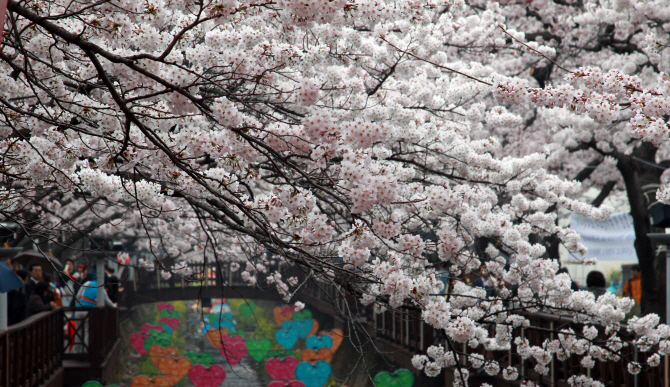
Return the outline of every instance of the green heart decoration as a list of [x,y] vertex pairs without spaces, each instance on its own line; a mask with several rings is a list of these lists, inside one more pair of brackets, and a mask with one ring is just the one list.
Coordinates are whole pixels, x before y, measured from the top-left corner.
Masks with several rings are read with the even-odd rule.
[[414,376],[412,372],[406,369],[398,369],[392,374],[386,371],[378,373],[374,378],[374,383],[376,387],[412,387],[414,380]]
[[161,332],[157,331],[159,330],[152,329],[147,332],[148,337],[149,336],[158,336]]
[[81,386],[84,387],[103,387],[103,385],[97,381],[87,381]]
[[241,331],[236,331],[235,333],[231,335],[231,337],[238,336],[238,335],[245,339],[246,341],[247,337],[245,332],[240,330]]
[[278,358],[282,360],[287,357],[292,356],[298,358],[297,354],[293,351],[283,351],[273,350],[269,352],[268,353],[266,357],[269,359],[270,358]]
[[162,310],[159,314],[159,317],[179,318],[180,315],[179,312],[175,311],[166,310]]
[[155,344],[157,344],[163,347],[167,347],[171,345],[171,338],[158,335],[159,336],[150,336],[145,339],[144,344],[144,348],[148,351],[151,346]]
[[190,359],[192,364],[201,364],[208,367],[214,363],[214,358],[212,354],[204,352],[202,353],[191,352],[187,352],[183,355]]
[[270,340],[264,338],[259,340],[247,340],[246,343],[248,350],[249,355],[254,359],[259,362],[267,355],[271,348],[272,344]]
[[295,320],[301,320],[312,319],[312,312],[309,310],[306,309],[299,312],[294,312],[292,316],[292,319]]
[[247,317],[251,317],[256,309],[256,305],[252,302],[247,302],[249,303],[243,304],[239,307],[239,311],[241,315]]

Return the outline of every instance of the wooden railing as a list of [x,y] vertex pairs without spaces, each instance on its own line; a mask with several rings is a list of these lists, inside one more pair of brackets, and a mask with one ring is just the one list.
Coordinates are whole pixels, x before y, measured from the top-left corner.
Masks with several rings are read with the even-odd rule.
[[[536,363],[532,358],[524,360],[513,350],[486,352],[480,349],[473,349],[461,344],[457,346],[457,350],[468,354],[479,353],[486,358],[498,360],[501,367],[514,366],[520,371],[520,379],[535,381],[543,386],[554,387],[568,387],[567,381],[570,376],[577,374],[587,375],[612,387],[658,387],[666,385],[666,371],[665,362],[669,360],[664,358],[659,366],[645,369],[636,376],[627,372],[627,363],[636,360],[642,364],[655,352],[641,353],[631,343],[636,338],[623,327],[618,336],[629,345],[620,350],[621,360],[614,362],[601,362],[597,360],[595,367],[589,370],[581,365],[582,356],[574,355],[564,361],[559,361],[555,358],[547,365],[550,371],[546,376],[533,371]],[[343,310],[342,302],[357,303],[348,310],[361,311],[370,327],[370,334],[396,347],[399,351],[423,355],[429,346],[440,344],[446,347],[446,337],[431,326],[422,321],[418,310],[411,308],[401,308],[377,314],[373,313],[372,308],[363,306],[352,297],[337,290],[335,286],[322,284],[309,286],[308,299],[320,300],[337,306],[332,310]],[[569,317],[543,313],[522,313],[530,322],[530,326],[535,328],[516,328],[513,336],[527,338],[531,346],[541,346],[547,339],[552,340],[557,338],[556,331],[570,328],[580,335],[584,325],[576,323]],[[515,385],[498,378],[493,385]],[[494,335],[495,326],[489,325],[490,336]],[[606,340],[604,335],[598,339]]]
[[43,385],[62,371],[63,344],[63,318],[60,310],[55,310],[34,315],[18,324],[12,325],[5,331],[0,331],[0,386],[7,387],[22,387]]
[[118,309],[110,307],[79,308],[66,308],[62,309],[64,320],[63,324],[66,328],[66,334],[61,345],[64,355],[64,359],[83,362],[89,362],[92,368],[100,367],[108,356],[119,339],[119,324]]
[[248,283],[243,280],[241,276],[242,269],[235,271],[231,270],[230,263],[213,264],[205,265],[202,263],[192,263],[188,265],[192,274],[181,276],[173,275],[168,279],[163,278],[161,274],[161,270],[155,270],[151,272],[144,270],[135,270],[136,276],[135,280],[139,289],[155,289],[181,287],[192,286],[196,287],[205,286],[248,286]]

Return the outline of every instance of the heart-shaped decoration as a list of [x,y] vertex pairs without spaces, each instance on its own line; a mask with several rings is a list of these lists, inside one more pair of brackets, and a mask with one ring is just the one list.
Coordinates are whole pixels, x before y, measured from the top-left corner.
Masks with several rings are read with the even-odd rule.
[[159,324],[158,325],[162,327],[164,332],[169,334],[172,335],[174,331],[172,327],[170,327],[167,323],[163,322],[159,322]]
[[268,353],[266,357],[269,358],[275,357],[280,359],[282,360],[287,357],[292,356],[297,358],[298,357],[295,351],[281,351],[273,350]]
[[322,361],[318,361],[313,364],[306,362],[302,362],[298,364],[295,370],[296,377],[305,384],[306,387],[321,387],[327,381],[330,376],[332,369],[329,363]]
[[246,342],[249,353],[253,359],[259,362],[265,357],[271,348],[272,344],[270,340],[263,338],[264,339],[252,340],[247,340]]
[[173,357],[178,355],[177,349],[173,347],[168,347],[164,348],[159,345],[153,345],[148,349],[148,354],[152,362],[158,367],[159,361],[164,357]]
[[311,311],[306,309],[303,309],[302,311],[296,312],[293,313],[292,318],[294,320],[302,320],[309,319],[311,320],[313,316]]
[[179,318],[175,317],[162,317],[161,316],[160,321],[166,324],[171,327],[173,331],[177,329],[180,325],[180,321]]
[[316,335],[317,332],[319,328],[319,323],[316,319],[312,319],[313,324],[312,328],[308,334],[308,336]]
[[234,317],[232,313],[211,313],[207,315],[207,319],[210,324],[214,324],[217,321],[222,321],[229,320],[233,321]]
[[275,307],[273,310],[274,318],[276,323],[281,326],[284,321],[292,320],[292,316],[295,309],[295,307]]
[[140,330],[142,334],[143,333],[147,333],[151,330],[154,330],[158,332],[159,333],[163,331],[163,326],[161,325],[152,325],[148,323],[146,323],[142,325]]
[[297,330],[292,328],[290,329],[284,329],[278,330],[275,334],[275,338],[278,343],[283,347],[287,349],[291,349],[295,344],[299,338],[299,334]]
[[130,387],[153,387],[151,386],[160,387],[168,387],[172,386],[171,381],[164,376],[157,376],[153,378],[143,375],[139,375],[131,380]]
[[159,331],[154,329],[150,329],[146,334],[148,335],[146,336],[158,336],[163,331]]
[[414,376],[412,372],[406,369],[398,369],[392,374],[386,371],[378,373],[374,378],[374,383],[376,387],[412,387],[414,380]]
[[160,302],[157,306],[157,310],[160,312],[164,310],[174,311],[174,305],[172,304]]
[[317,352],[314,349],[308,348],[301,353],[301,360],[313,363],[321,360],[330,363],[332,360],[333,355],[329,348],[319,348]]
[[326,335],[330,336],[333,341],[333,344],[330,349],[331,349],[332,354],[333,352],[334,354],[339,347],[342,342],[344,336],[342,330],[336,328],[326,332],[322,331],[319,335]]
[[248,349],[243,337],[241,336],[222,336],[223,345],[220,349],[221,354],[228,362],[232,366],[236,365],[248,354]]
[[180,315],[179,312],[172,310],[163,310],[159,313],[159,317],[179,318]]
[[96,381],[87,381],[80,387],[103,387],[103,386],[100,382]]
[[233,320],[216,320],[210,325],[215,328],[224,328],[232,332],[236,332],[235,323]]
[[157,335],[159,336],[148,336],[144,341],[144,348],[148,351],[150,347],[154,345],[158,345],[164,347],[169,347],[171,344],[171,340],[169,337],[167,338],[163,336]]
[[131,334],[131,335],[129,339],[131,346],[135,349],[137,353],[143,356],[147,354],[147,350],[144,346],[144,342],[147,337],[146,335],[138,332]]
[[192,364],[200,364],[208,367],[214,363],[214,358],[212,354],[205,352],[198,353],[196,352],[187,352],[183,355],[190,359]]
[[208,341],[215,347],[220,349],[223,345],[223,341],[222,337],[229,335],[228,329],[222,328],[218,329],[212,328],[207,331],[205,335]]
[[189,379],[195,387],[218,387],[226,379],[226,371],[222,366],[217,364],[207,367],[201,364],[195,364],[189,369],[188,374]]
[[312,330],[313,326],[313,320],[311,319],[305,319],[303,320],[293,320],[292,323],[292,329],[295,329],[298,333],[300,338],[305,338],[309,335]]
[[266,371],[271,378],[277,380],[290,380],[294,378],[295,374],[295,369],[299,362],[298,359],[292,356],[289,356],[281,360],[274,357],[267,360],[264,367]]
[[320,336],[307,336],[305,343],[306,347],[316,350],[320,348],[326,348],[330,349],[333,345],[333,341],[331,337],[327,335]]
[[244,304],[239,307],[239,311],[241,315],[247,317],[251,317],[254,313],[256,309],[256,306],[254,302],[249,302]]
[[244,331],[236,331],[238,332],[235,332],[230,336],[234,336],[238,335],[245,339],[245,340],[247,339],[246,334],[246,332]]
[[180,381],[188,372],[191,367],[191,363],[190,359],[184,356],[172,357],[174,356],[165,356],[160,359],[157,367],[165,377],[169,379],[172,385],[173,385]]
[[280,381],[273,381],[266,387],[305,387],[304,383],[298,380],[293,380],[288,382]]

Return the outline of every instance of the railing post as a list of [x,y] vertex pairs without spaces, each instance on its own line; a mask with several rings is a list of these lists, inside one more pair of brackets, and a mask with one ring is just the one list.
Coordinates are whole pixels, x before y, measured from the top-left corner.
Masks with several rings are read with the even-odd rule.
[[[525,360],[522,358],[520,358],[521,364],[521,375],[522,381],[524,377],[525,379]],[[525,334],[525,329],[523,328],[521,328],[521,339],[523,343],[523,341]]]
[[8,309],[7,293],[5,292],[0,292],[0,331],[7,330],[8,324],[8,314],[7,307]]
[[424,324],[422,320],[419,320],[420,328],[420,337],[419,350],[422,351],[423,351],[424,347]]
[[104,261],[103,258],[98,258],[96,262],[96,275],[98,287],[97,286],[96,305],[98,307],[103,307],[105,304],[105,293],[104,295],[105,290],[104,286],[105,282]]
[[[638,348],[633,343],[634,353],[634,360],[637,364],[638,360]],[[633,378],[634,378],[634,387],[638,387],[638,377],[639,373],[636,373]]]
[[[555,356],[552,356],[551,361],[550,387],[554,387],[555,385],[555,379],[556,381],[555,374]],[[550,340],[554,339],[554,321],[550,322]]]
[[408,346],[409,346],[409,319],[410,321],[409,314],[409,310],[406,315],[406,328],[405,341],[405,345]]
[[232,278],[233,277],[231,267],[231,263],[229,262],[227,266],[228,266],[228,286],[232,286],[233,281]]

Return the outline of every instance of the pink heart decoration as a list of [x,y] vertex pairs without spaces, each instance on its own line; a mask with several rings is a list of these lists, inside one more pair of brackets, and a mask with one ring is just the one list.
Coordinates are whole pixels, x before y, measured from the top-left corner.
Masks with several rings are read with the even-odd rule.
[[279,381],[273,381],[266,387],[305,387],[304,383],[298,380],[293,380],[289,382]]
[[146,334],[148,331],[153,329],[159,331],[157,332],[162,332],[163,330],[163,326],[159,325],[152,325],[148,323],[146,323],[141,326],[141,332],[142,334]]
[[265,370],[273,379],[278,380],[290,380],[294,378],[295,374],[295,369],[299,363],[299,360],[295,357],[289,356],[281,360],[278,358],[274,357],[267,360],[265,364]]
[[173,311],[174,309],[174,305],[168,303],[168,304],[162,302],[157,305],[157,309],[159,312],[163,310],[168,310]]
[[208,368],[201,364],[196,364],[191,366],[188,372],[188,378],[195,387],[218,387],[226,379],[226,371],[221,365],[215,364],[209,367]]
[[175,317],[171,318],[166,316],[159,319],[160,322],[164,322],[174,330],[177,330],[180,325],[180,319]]
[[223,345],[220,349],[221,354],[228,362],[232,366],[236,365],[247,355],[248,349],[244,339],[240,336],[222,336]]
[[131,345],[139,354],[143,356],[147,354],[147,351],[144,346],[144,341],[147,337],[146,333],[133,333],[130,337],[129,341]]

